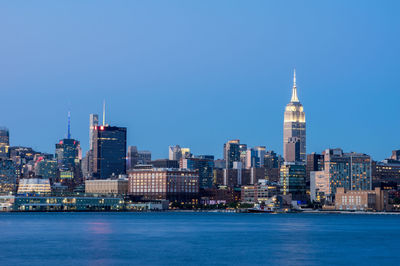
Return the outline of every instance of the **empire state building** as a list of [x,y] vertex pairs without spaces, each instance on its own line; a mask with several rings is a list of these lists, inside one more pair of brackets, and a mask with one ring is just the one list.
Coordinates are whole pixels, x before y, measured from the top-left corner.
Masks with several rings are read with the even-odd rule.
[[297,95],[296,78],[296,73],[294,72],[293,84],[291,101],[286,105],[284,116],[284,125],[283,148],[283,153],[285,161],[290,162],[306,162],[306,124],[305,115],[304,111],[303,106],[300,102]]

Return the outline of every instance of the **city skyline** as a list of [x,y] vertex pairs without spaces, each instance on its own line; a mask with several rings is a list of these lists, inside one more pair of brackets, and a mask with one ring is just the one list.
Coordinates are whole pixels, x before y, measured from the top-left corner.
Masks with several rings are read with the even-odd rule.
[[[287,106],[294,103],[298,103],[303,111],[303,107],[299,100],[296,78],[296,68],[293,71],[293,82],[291,90],[290,88],[291,94],[290,101]],[[88,121],[89,135],[88,133],[89,138],[87,140],[88,144],[83,143],[83,147],[87,146],[88,149],[82,150],[82,156],[88,151],[91,144],[90,137],[92,134],[92,120],[95,119],[98,123],[98,114],[94,113],[90,113]],[[73,139],[71,132],[71,112],[72,111],[68,110],[66,120],[66,134],[61,138]],[[118,126],[113,123],[106,120],[106,102],[105,98],[102,102],[102,109],[100,115],[102,118],[101,125]],[[168,149],[172,145],[179,145],[182,143],[173,143],[175,144],[170,144],[165,148],[167,151],[162,151],[159,156],[151,150],[153,155],[153,159],[157,159],[168,158]],[[284,141],[281,150],[277,150],[270,148],[275,145],[269,146],[267,143],[267,150],[271,150],[275,151],[284,157],[285,145],[285,136]],[[319,151],[310,151],[309,152],[307,148],[308,153],[316,152],[318,153],[322,152],[327,149],[338,148],[343,147],[341,146],[333,147],[329,146]],[[12,136],[10,138],[10,146],[20,146],[33,147],[35,150],[35,144],[27,145],[20,145],[11,143]],[[127,147],[131,146],[135,146],[141,148],[140,143],[131,143],[127,142]],[[47,153],[54,154],[54,151],[39,150],[38,151]],[[391,157],[388,151],[384,151],[387,153],[383,156],[387,156],[381,160]],[[224,158],[223,153],[217,154],[216,158]],[[260,144],[255,143],[247,146],[255,146]],[[305,152],[304,157],[299,160],[305,162]],[[9,130],[7,126],[3,125],[1,126]],[[284,135],[284,129],[281,135]],[[244,144],[249,142],[243,141]],[[229,141],[232,139],[228,139],[225,141]],[[265,145],[265,143],[261,143],[261,145]],[[186,145],[191,147],[191,144]],[[283,119],[284,123],[285,125],[285,119]],[[375,159],[379,161],[382,159]],[[241,139],[238,136],[237,139]],[[299,145],[299,151],[301,149]],[[393,151],[394,149],[397,147],[393,147]],[[351,148],[349,151],[352,152]],[[286,116],[284,114],[283,118]],[[96,118],[91,117],[95,116]],[[76,139],[80,141],[82,140]]]
[[[142,150],[151,150],[155,158],[167,158],[168,146],[177,144],[191,148],[195,154],[212,154],[222,158],[220,145],[231,139],[239,139],[250,146],[263,145],[281,154],[283,110],[290,96],[292,69],[297,68],[299,93],[307,112],[307,152],[320,152],[325,149],[340,147],[347,151],[357,151],[369,154],[376,160],[381,160],[391,155],[387,152],[397,148],[397,135],[400,125],[396,121],[398,89],[397,80],[399,54],[396,45],[399,22],[394,11],[398,3],[394,2],[391,9],[376,3],[339,3],[335,5],[324,3],[261,3],[256,7],[238,3],[229,5],[228,12],[224,3],[214,3],[211,14],[207,4],[193,3],[183,6],[173,2],[154,8],[145,3],[129,3],[124,9],[120,4],[110,5],[99,3],[96,8],[68,3],[62,11],[57,3],[50,3],[47,8],[38,4],[32,13],[32,5],[21,6],[14,3],[3,4],[1,22],[7,26],[2,30],[4,42],[0,44],[0,85],[6,100],[0,108],[1,116],[0,124],[9,128],[11,145],[33,146],[37,150],[53,153],[54,143],[65,136],[67,111],[71,109],[71,123],[72,137],[80,141],[85,152],[88,148],[88,114],[101,112],[101,101],[107,100],[107,119],[111,124],[128,128],[128,144],[137,146]],[[73,23],[69,18],[72,13],[76,19]]]

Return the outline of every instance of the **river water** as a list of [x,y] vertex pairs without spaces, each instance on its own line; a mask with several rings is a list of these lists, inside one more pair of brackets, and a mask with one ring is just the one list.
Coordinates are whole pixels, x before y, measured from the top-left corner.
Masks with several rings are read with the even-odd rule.
[[400,264],[400,215],[319,214],[261,214],[165,212],[161,213],[0,213],[0,265],[209,265],[319,265],[323,264],[332,265],[376,264],[395,265]]

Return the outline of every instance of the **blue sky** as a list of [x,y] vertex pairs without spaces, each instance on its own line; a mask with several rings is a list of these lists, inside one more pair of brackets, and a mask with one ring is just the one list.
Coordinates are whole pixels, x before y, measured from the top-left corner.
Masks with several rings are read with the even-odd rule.
[[11,144],[31,146],[41,151],[54,153],[54,144],[66,135],[67,111],[71,110],[72,136],[80,141],[84,151],[88,146],[89,113],[101,113],[103,99],[107,100],[107,123],[128,128],[128,144],[151,150],[156,158],[167,157],[168,145],[178,144],[190,147],[195,154],[213,154],[221,158],[223,142],[236,137],[251,146],[261,144],[282,154],[283,109],[290,99],[293,70],[296,66],[299,97],[304,106],[307,120],[307,152],[319,152],[327,148],[341,147],[345,150],[368,153],[378,160],[384,159],[395,149],[399,149],[400,48],[400,23],[397,15],[400,5],[397,1],[54,1],[9,1],[0,3],[0,87],[1,93],[0,124],[10,128]]

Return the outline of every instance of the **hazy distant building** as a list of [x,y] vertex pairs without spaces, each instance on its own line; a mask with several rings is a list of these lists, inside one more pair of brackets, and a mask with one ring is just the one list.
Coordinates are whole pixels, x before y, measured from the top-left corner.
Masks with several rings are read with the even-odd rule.
[[131,169],[136,165],[138,164],[139,157],[137,147],[135,146],[130,146],[128,147],[127,156],[127,169]]
[[246,156],[245,168],[249,169],[253,167],[257,168],[264,167],[264,157],[266,153],[266,149],[265,146],[255,146],[257,147],[247,149]]
[[126,128],[122,127],[117,127],[106,125],[104,126],[98,126],[94,128],[93,149],[93,177],[101,179],[107,179],[112,176],[116,176],[126,173],[126,140],[127,132]]
[[[299,161],[306,162],[306,122],[304,110],[302,105],[299,100],[297,95],[296,78],[296,74],[294,73],[294,81],[292,92],[291,102],[286,106],[284,116],[284,126],[283,147],[284,159],[288,162],[293,162],[297,160],[297,157],[299,157]],[[297,150],[298,146],[299,144],[299,151]],[[298,144],[295,143],[298,141]]]
[[141,150],[143,151],[138,151],[138,164],[145,165],[149,164],[152,160],[152,156],[151,151]]
[[10,147],[9,138],[9,131],[8,129],[4,127],[0,127],[0,158],[6,159],[10,157],[9,154],[9,145]]
[[218,169],[222,169],[225,168],[226,164],[225,160],[223,159],[216,159],[214,162],[214,168]]
[[150,164],[153,165],[154,168],[179,168],[179,162],[176,160],[163,159],[159,159],[157,160],[151,161]]

